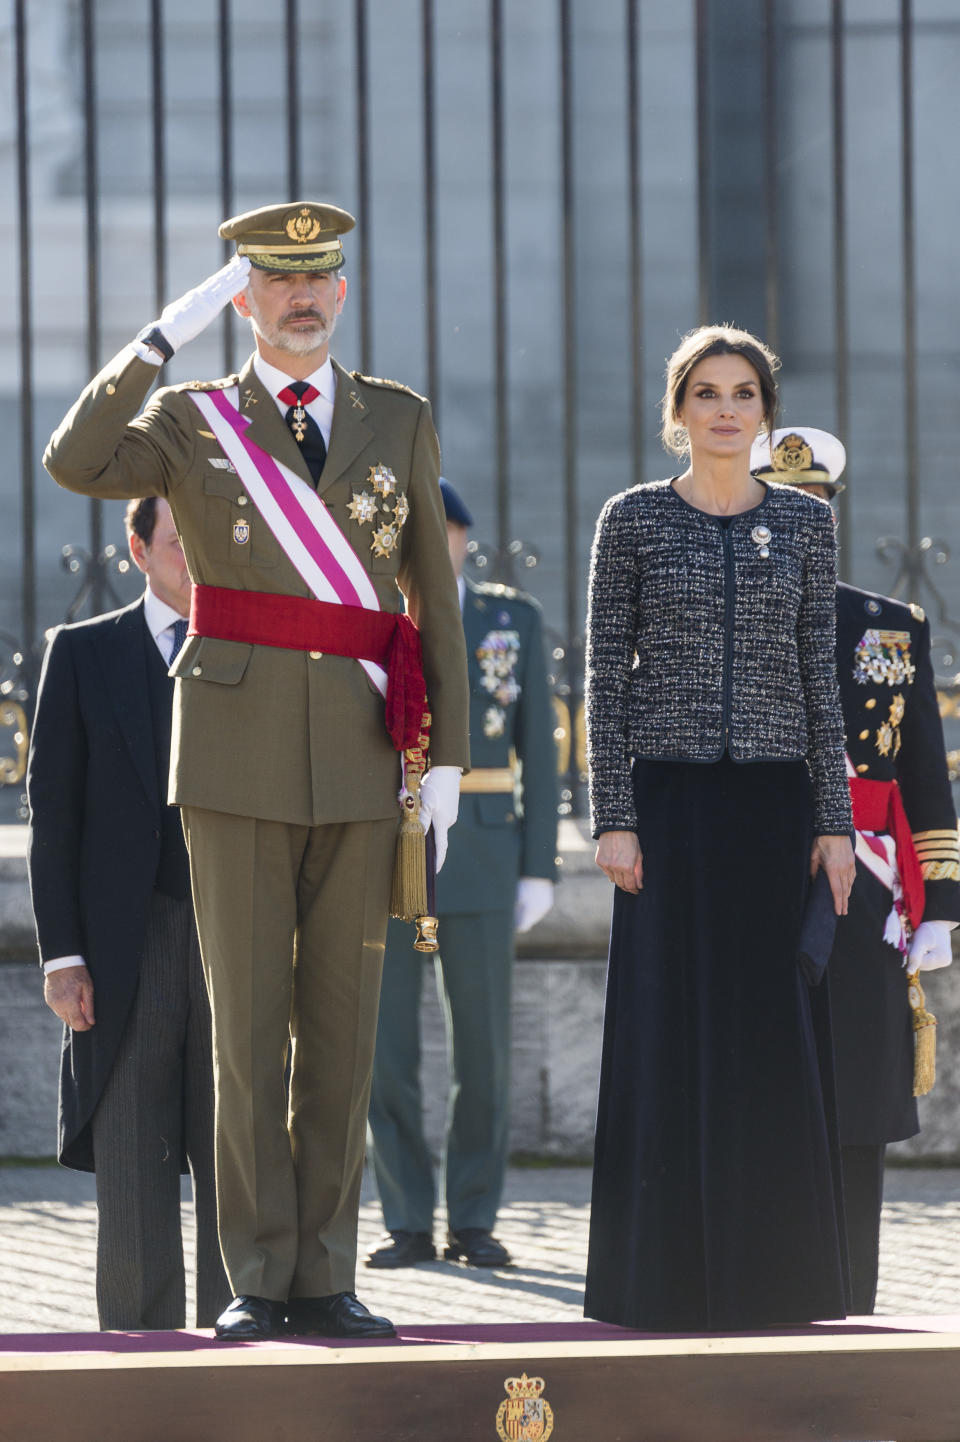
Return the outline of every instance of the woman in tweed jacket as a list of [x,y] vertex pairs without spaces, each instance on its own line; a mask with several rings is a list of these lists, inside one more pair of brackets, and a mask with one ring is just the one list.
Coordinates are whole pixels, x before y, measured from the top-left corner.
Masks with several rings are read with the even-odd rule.
[[760,428],[772,433],[776,409],[775,358],[755,337],[728,327],[704,327],[685,338],[668,365],[663,440],[690,460],[682,476],[637,487],[611,499],[600,516],[592,561],[587,656],[587,725],[597,862],[616,885],[607,990],[585,1311],[590,1317],[647,1330],[728,1330],[844,1315],[845,1281],[826,989],[810,990],[796,965],[799,933],[811,873],[824,868],[837,913],[844,913],[855,870],[834,654],[835,544],[830,507],[790,488],[758,482],[749,471],[750,448]]

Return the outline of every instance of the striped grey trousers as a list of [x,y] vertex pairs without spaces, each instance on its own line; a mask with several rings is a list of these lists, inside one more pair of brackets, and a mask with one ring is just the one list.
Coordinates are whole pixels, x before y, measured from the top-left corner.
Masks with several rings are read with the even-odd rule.
[[191,902],[153,893],[137,992],[111,1074],[92,1119],[98,1214],[96,1301],[102,1330],[168,1330],[185,1326],[185,1272],[180,1220],[181,1160],[185,1152],[192,1176],[197,1224],[196,1282],[198,1326],[211,1326],[231,1297],[217,1240],[213,1132],[214,1118],[211,1023]]

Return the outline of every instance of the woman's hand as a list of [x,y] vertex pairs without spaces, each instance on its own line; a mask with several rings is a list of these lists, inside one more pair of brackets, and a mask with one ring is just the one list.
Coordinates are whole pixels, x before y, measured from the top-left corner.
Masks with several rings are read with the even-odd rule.
[[607,831],[600,836],[595,857],[596,863],[617,886],[631,894],[636,894],[643,886],[643,861],[638,839],[633,831]]
[[812,851],[810,873],[813,878],[822,865],[826,872],[834,901],[835,911],[838,916],[847,914],[849,896],[856,874],[856,865],[853,847],[848,836],[820,836],[815,839]]

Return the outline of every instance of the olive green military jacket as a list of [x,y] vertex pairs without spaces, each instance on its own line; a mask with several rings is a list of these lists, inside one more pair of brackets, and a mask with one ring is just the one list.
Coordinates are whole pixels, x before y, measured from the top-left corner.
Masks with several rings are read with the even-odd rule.
[[[384,702],[357,661],[348,658],[198,637],[188,641],[177,659],[169,801],[173,803],[303,825],[388,817],[395,811],[400,772],[398,758],[384,726]],[[309,472],[283,416],[248,360],[237,377],[160,389],[139,414],[157,369],[126,348],[94,378],[53,435],[44,457],[45,466],[60,486],[96,498],[166,497],[170,505],[194,583],[307,598],[309,589],[259,515],[191,397],[191,391],[233,388],[252,440],[309,482]],[[422,633],[425,676],[432,715],[431,762],[468,766],[468,691],[463,633],[438,481],[439,451],[428,402],[401,386],[348,373],[334,363],[337,380],[330,444],[318,491],[368,571],[384,611],[407,609]],[[371,536],[387,515],[361,525],[347,511],[356,493],[374,493],[370,472],[377,465],[389,466],[410,509],[391,554],[375,555]]]

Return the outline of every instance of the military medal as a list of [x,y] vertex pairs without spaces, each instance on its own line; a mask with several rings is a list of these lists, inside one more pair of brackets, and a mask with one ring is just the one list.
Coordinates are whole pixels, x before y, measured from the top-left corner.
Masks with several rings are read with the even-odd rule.
[[291,426],[294,436],[298,443],[302,443],[306,435],[306,431],[307,413],[302,403],[302,400],[298,399],[297,403],[293,410],[291,418]]
[[398,529],[392,521],[384,524],[373,534],[371,545],[375,557],[380,558],[389,556],[396,546],[399,535]]
[[392,494],[396,491],[396,478],[391,469],[382,463],[370,467],[369,477],[375,493],[386,496]]
[[250,525],[248,521],[243,519],[234,520],[232,529],[234,542],[239,545],[243,545],[248,542],[250,534]]
[[895,686],[913,683],[915,668],[910,655],[911,640],[909,632],[877,629],[869,629],[864,632],[856,650],[853,674],[854,680],[860,684],[874,683]]
[[770,554],[769,545],[772,538],[772,533],[768,527],[761,525],[756,525],[751,532],[751,538],[758,548],[760,557],[764,559],[768,558]]
[[352,501],[348,504],[347,509],[352,520],[361,525],[372,522],[378,514],[378,507],[376,498],[365,490],[359,494],[354,491]]
[[504,736],[506,719],[504,710],[498,706],[491,706],[486,710],[483,720],[483,731],[485,738],[494,739]]
[[[475,653],[481,669],[481,685],[501,707],[505,707],[517,700],[521,692],[521,688],[514,674],[519,657],[519,631],[506,629],[492,631],[487,634],[477,648]],[[487,712],[488,717],[495,708]]]
[[405,494],[397,494],[394,507],[394,519],[397,525],[402,528],[408,518],[410,510],[409,502]]

